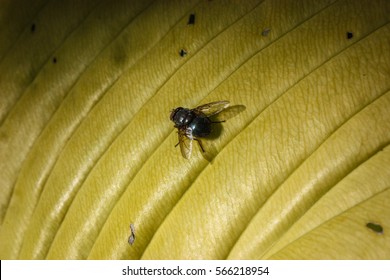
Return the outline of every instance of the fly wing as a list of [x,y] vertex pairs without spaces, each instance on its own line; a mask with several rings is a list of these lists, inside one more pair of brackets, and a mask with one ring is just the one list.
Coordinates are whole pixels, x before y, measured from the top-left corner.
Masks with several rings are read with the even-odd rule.
[[179,129],[178,131],[178,135],[181,153],[184,158],[189,159],[191,155],[192,149],[192,139],[191,139],[187,136],[186,131],[185,129]]
[[245,110],[247,108],[243,105],[233,105],[235,106],[230,106],[225,109],[216,115],[215,115],[210,119],[213,121],[218,121],[222,122],[234,117]]
[[213,102],[199,106],[192,110],[205,114],[207,116],[212,116],[219,113],[220,112],[229,106],[229,101],[215,101],[217,102]]

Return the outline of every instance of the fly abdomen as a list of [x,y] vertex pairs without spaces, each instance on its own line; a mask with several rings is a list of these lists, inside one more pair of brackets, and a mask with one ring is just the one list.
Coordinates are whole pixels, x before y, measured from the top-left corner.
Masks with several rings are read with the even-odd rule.
[[207,117],[197,117],[191,122],[189,126],[190,126],[192,131],[192,135],[196,137],[207,137],[211,132],[211,120]]

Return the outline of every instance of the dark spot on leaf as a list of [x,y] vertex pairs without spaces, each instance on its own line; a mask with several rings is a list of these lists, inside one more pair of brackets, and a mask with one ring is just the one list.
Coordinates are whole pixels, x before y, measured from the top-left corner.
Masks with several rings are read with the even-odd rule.
[[353,37],[353,33],[352,32],[348,32],[346,33],[347,39],[352,39]]
[[31,26],[31,33],[34,33],[36,29],[36,25],[33,23]]
[[111,58],[110,58],[117,66],[119,68],[125,67],[128,61],[128,54],[129,50],[127,44],[117,44],[114,46],[114,50],[111,52],[110,53]]
[[185,49],[181,49],[179,52],[180,56],[183,57],[187,55],[187,51]]
[[52,61],[55,65],[57,62],[57,58],[55,57],[53,57]]
[[367,227],[373,231],[379,234],[383,234],[383,227],[379,224],[374,223],[370,222],[366,224],[366,228]]
[[268,36],[269,32],[270,34],[271,29],[269,28],[265,28],[262,32],[262,36]]
[[195,14],[190,14],[188,22],[188,25],[192,25],[195,24]]

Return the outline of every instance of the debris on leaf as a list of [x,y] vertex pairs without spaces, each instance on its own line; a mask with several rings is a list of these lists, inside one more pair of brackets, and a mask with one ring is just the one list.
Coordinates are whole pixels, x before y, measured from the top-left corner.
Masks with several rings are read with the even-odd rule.
[[261,35],[262,33],[262,36],[266,37],[266,35],[267,37],[270,32],[272,30],[270,28],[266,28],[262,31]]
[[134,244],[135,240],[135,229],[134,224],[131,223],[130,226],[130,235],[128,241],[129,244],[132,245]]
[[184,49],[181,49],[179,52],[180,56],[182,57],[186,56],[188,52]]
[[190,25],[196,24],[195,23],[195,14],[190,14],[189,19],[187,24]]
[[375,223],[370,222],[366,224],[366,227],[379,234],[383,234],[384,233],[383,228],[380,224],[377,224]]

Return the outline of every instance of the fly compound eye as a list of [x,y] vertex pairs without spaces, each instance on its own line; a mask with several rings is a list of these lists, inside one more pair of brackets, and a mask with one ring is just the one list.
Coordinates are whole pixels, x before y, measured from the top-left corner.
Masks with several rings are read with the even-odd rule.
[[180,107],[173,109],[171,112],[170,116],[170,120],[174,121],[175,116],[178,111],[182,109],[182,107]]

